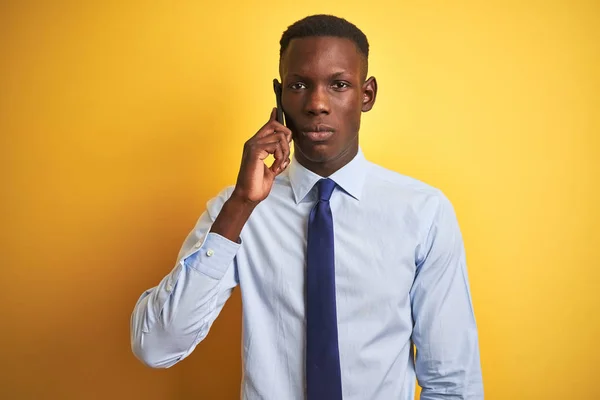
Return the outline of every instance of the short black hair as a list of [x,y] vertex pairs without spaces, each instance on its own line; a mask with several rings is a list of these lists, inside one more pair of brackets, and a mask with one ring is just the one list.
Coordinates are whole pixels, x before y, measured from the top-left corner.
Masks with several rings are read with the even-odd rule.
[[366,35],[356,26],[345,19],[331,15],[321,14],[306,17],[289,26],[280,39],[280,60],[281,60],[292,39],[308,37],[323,36],[328,36],[344,38],[351,40],[354,42],[360,54],[364,56],[365,66],[365,71],[368,64],[369,44]]

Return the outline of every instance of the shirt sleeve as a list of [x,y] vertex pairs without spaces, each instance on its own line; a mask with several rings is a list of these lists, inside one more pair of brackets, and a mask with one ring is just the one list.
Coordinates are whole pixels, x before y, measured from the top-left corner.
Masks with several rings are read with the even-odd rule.
[[130,319],[131,348],[136,357],[148,366],[156,368],[167,368],[186,358],[207,335],[210,328],[237,284],[237,278],[235,257],[242,243],[235,243],[209,230],[231,192],[231,188],[227,188],[207,203],[207,208],[185,240],[179,252],[175,266],[156,286],[145,291],[137,301]]
[[414,325],[412,338],[416,348],[416,359],[415,363],[417,379],[422,389],[421,400],[483,400],[483,389],[478,340],[478,336],[468,280],[463,240],[454,210],[450,201],[439,191],[434,199],[435,211],[417,253],[417,263],[416,276],[410,293]]

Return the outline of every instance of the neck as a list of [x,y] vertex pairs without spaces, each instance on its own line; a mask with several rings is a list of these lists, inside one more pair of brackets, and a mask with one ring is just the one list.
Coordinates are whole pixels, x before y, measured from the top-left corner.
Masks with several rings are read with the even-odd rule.
[[296,144],[294,145],[295,157],[299,164],[318,175],[322,177],[328,177],[349,163],[358,153],[358,142],[351,144],[331,159],[323,160],[312,160],[305,156],[301,149]]

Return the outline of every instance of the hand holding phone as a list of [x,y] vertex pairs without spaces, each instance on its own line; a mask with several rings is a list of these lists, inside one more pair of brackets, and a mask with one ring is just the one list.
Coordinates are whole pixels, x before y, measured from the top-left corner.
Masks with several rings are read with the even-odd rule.
[[[290,165],[290,146],[292,139],[292,133],[284,124],[284,117],[281,98],[282,94],[282,88],[278,80],[274,78],[273,85],[276,96],[277,107],[272,109],[268,122],[252,137],[244,145],[241,164],[236,184],[231,196],[223,207],[212,226],[211,230],[232,241],[237,241],[243,227],[255,206],[266,198],[272,189],[275,178]],[[271,154],[274,158],[273,164],[269,167],[265,161]]]
[[[256,204],[265,199],[271,190],[275,177],[285,170],[290,163],[290,144],[292,140],[292,133],[284,124],[284,115],[282,105],[282,86],[277,79],[273,79],[273,88],[275,92],[277,107],[272,110],[269,120],[256,134],[245,143],[240,169],[232,197],[242,200],[242,203],[251,203]],[[273,164],[269,167],[264,161],[271,155],[275,158]]]

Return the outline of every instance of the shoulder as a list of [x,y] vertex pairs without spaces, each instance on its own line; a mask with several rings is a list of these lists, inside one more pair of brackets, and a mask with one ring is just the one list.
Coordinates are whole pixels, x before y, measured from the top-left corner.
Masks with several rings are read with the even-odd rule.
[[411,195],[417,198],[428,197],[434,197],[443,196],[440,189],[419,179],[388,169],[372,162],[367,162],[367,171],[365,184],[387,193],[394,194],[392,193]]
[[368,168],[365,181],[365,192],[380,199],[378,203],[382,201],[395,207],[405,207],[421,217],[420,220],[431,222],[439,212],[454,214],[454,209],[449,199],[443,191],[439,188],[416,178],[386,168],[372,162],[367,162],[367,168]]

